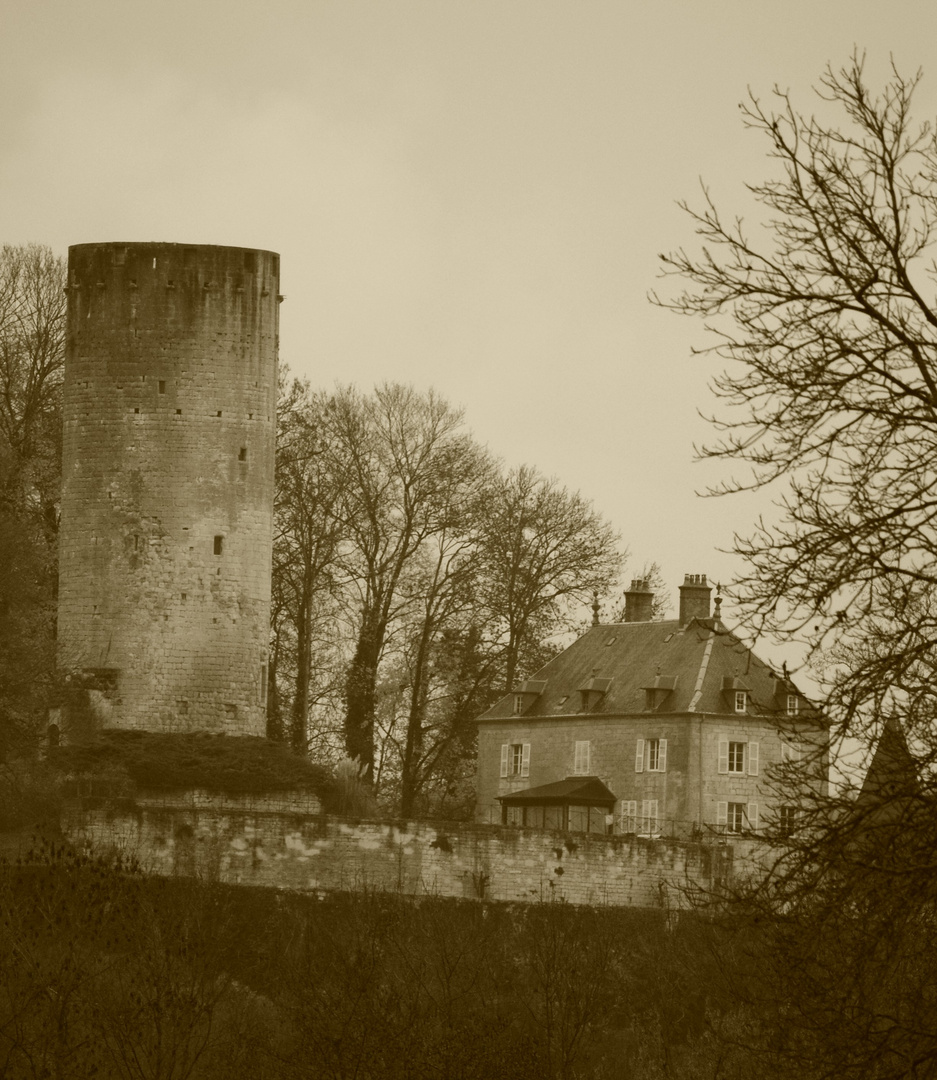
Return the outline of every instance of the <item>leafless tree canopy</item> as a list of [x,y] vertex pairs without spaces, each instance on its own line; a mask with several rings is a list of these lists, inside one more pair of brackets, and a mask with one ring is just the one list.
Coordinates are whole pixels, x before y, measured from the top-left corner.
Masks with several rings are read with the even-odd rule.
[[[783,484],[779,518],[736,540],[751,569],[739,590],[757,627],[789,630],[795,618],[815,650],[863,636],[870,620],[879,615],[878,634],[899,636],[883,650],[901,669],[908,652],[901,640],[912,622],[900,614],[926,605],[937,580],[937,410],[937,311],[934,306],[937,211],[937,144],[932,126],[913,122],[910,103],[921,74],[907,78],[894,69],[882,94],[871,93],[864,79],[861,55],[839,71],[829,67],[816,88],[825,120],[799,112],[788,94],[776,88],[771,108],[754,96],[741,108],[745,124],[766,138],[777,166],[775,179],[747,187],[764,210],[764,226],[754,229],[721,213],[705,191],[702,209],[686,208],[703,243],[699,255],[679,251],[663,256],[664,273],[690,282],[682,293],[656,301],[680,313],[703,316],[716,342],[708,348],[728,363],[714,383],[715,394],[728,406],[714,421],[722,434],[705,455],[750,466],[748,475],[721,490]],[[851,712],[859,705],[854,683],[847,701]],[[926,649],[937,640],[927,632]]]

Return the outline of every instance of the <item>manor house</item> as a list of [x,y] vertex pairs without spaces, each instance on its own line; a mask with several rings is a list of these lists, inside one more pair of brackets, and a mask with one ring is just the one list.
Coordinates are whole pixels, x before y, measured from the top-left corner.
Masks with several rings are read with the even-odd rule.
[[680,588],[679,619],[652,622],[653,595],[644,581],[634,581],[625,596],[625,622],[596,625],[478,718],[476,821],[576,831],[698,838],[718,833],[774,835],[790,832],[796,826],[796,809],[778,789],[779,773],[802,770],[810,783],[826,789],[828,739],[826,722],[790,678],[762,661],[721,622],[718,596],[711,614],[711,589],[704,575],[688,575]]

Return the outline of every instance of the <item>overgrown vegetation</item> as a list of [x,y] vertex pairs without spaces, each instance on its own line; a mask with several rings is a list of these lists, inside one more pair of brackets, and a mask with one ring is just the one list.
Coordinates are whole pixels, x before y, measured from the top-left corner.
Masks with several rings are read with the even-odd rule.
[[196,881],[143,879],[132,864],[80,855],[65,848],[38,846],[27,858],[0,870],[0,1076],[196,1080],[242,1075],[257,1080],[426,1078],[532,1080],[614,1077],[630,1080],[751,1077],[758,1070],[758,1046],[733,1046],[731,1041],[757,1031],[754,1014],[733,999],[716,956],[729,956],[735,976],[750,966],[739,929],[694,916],[624,909],[580,909],[554,903],[522,907],[427,899],[417,904],[390,895],[362,893],[321,899],[226,887]]
[[333,780],[327,770],[289,752],[287,747],[263,738],[241,737],[196,733],[160,733],[124,730],[106,730],[87,740],[50,750],[48,764],[63,775],[93,777],[119,784],[124,779],[132,786],[152,791],[177,791],[197,788],[230,794],[309,790],[325,797],[332,792]]

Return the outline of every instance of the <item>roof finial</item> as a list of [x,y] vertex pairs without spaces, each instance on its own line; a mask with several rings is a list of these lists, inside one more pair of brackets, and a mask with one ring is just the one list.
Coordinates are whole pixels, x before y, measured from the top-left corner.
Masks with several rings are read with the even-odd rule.
[[596,590],[593,594],[592,612],[593,611],[592,625],[595,626],[599,625],[599,617],[600,607],[598,593]]
[[721,583],[717,583],[717,593],[714,599],[714,620],[719,621],[721,617],[721,605],[722,601],[721,592]]

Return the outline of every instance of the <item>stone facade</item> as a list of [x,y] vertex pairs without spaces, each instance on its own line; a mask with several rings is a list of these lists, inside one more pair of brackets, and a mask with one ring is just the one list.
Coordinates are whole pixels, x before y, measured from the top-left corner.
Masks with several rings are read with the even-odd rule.
[[266,250],[153,243],[101,243],[70,247],[69,262],[58,627],[60,665],[83,700],[83,711],[72,702],[72,720],[90,713],[101,727],[264,734],[272,537],[279,285],[279,256]]

